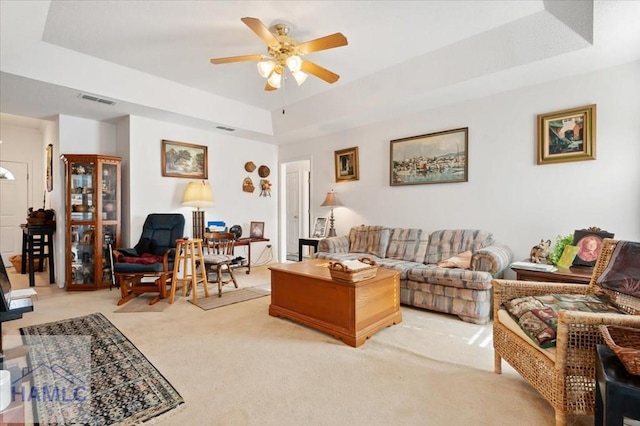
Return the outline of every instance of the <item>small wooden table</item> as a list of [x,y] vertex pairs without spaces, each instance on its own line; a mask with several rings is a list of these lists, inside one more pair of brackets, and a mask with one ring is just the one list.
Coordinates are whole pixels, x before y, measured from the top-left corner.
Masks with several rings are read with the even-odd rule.
[[298,261],[301,262],[303,258],[303,254],[302,252],[303,246],[308,246],[313,248],[314,252],[314,254],[317,250],[320,239],[321,238],[299,238],[299,242]]
[[358,347],[379,330],[402,321],[402,315],[399,305],[399,272],[390,269],[378,268],[376,277],[355,283],[350,283],[332,279],[328,267],[329,261],[322,259],[315,259],[299,263],[280,264],[269,267],[271,271],[271,304],[269,308],[270,315],[289,319],[332,335],[350,346]]
[[524,281],[556,282],[563,283],[589,284],[593,272],[593,268],[587,267],[574,267],[563,269],[559,268],[556,272],[537,271],[522,269],[515,267],[510,267],[516,274],[516,279]]

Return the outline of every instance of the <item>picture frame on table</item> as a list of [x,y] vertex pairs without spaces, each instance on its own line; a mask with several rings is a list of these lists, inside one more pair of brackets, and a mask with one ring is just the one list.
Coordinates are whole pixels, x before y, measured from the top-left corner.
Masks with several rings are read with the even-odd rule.
[[207,146],[167,140],[162,140],[161,162],[162,176],[195,179],[208,179],[208,153]]
[[577,161],[596,160],[596,104],[537,115],[537,165]]
[[252,222],[254,221],[250,222],[250,229],[249,227],[250,234],[250,238],[260,238],[258,239],[264,238],[264,229],[265,223],[263,222]]
[[591,267],[595,266],[596,261],[601,252],[604,238],[614,238],[614,234],[596,227],[591,227],[587,229],[575,230],[573,242],[574,243],[570,244],[579,248],[573,261],[573,266],[582,266]]
[[466,127],[394,140],[390,141],[390,186],[425,184],[468,182],[468,127]]
[[359,180],[359,170],[358,147],[353,147],[335,151],[334,157],[335,161],[335,176],[336,182],[356,180]]
[[327,218],[325,217],[317,217],[315,221],[314,227],[313,230],[312,238],[322,238],[324,237],[326,233],[327,223]]

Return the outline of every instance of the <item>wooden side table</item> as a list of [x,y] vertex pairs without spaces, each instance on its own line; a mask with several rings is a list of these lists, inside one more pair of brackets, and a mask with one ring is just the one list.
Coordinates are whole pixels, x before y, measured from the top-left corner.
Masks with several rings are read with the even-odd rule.
[[516,274],[516,279],[524,281],[556,282],[563,283],[589,284],[593,272],[593,268],[585,267],[573,267],[565,269],[559,269],[555,272],[537,271],[523,269],[515,267],[510,267]]

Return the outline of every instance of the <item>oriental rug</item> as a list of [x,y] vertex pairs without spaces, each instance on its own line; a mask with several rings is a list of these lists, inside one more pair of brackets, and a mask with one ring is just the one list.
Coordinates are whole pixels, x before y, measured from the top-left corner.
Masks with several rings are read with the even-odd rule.
[[35,424],[70,424],[123,425],[138,424],[178,408],[185,401],[176,390],[135,346],[108,320],[100,312],[85,316],[21,328],[22,337],[29,350],[28,356],[29,366],[23,374],[21,383],[14,382],[15,395],[29,400],[32,404]]
[[197,306],[204,310],[209,310],[266,296],[271,295],[270,284],[260,286],[223,291],[222,296],[218,298],[217,289],[212,292],[210,290],[210,296],[205,298],[201,296],[198,297]]

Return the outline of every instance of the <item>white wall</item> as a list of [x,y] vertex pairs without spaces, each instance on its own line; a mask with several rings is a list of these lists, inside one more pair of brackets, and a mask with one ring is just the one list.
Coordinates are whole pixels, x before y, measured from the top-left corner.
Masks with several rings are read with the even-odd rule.
[[[250,221],[265,222],[265,236],[271,239],[272,253],[278,253],[277,230],[277,202],[278,196],[277,165],[278,147],[273,145],[237,138],[216,132],[212,132],[144,118],[131,116],[128,124],[130,128],[130,141],[128,185],[130,193],[128,208],[131,216],[130,229],[127,237],[122,237],[132,245],[138,241],[144,220],[149,213],[160,212],[182,212],[186,218],[185,236],[192,236],[192,207],[182,207],[182,198],[187,185],[192,179],[163,177],[161,170],[161,148],[163,139],[208,146],[208,179],[214,194],[214,207],[205,208],[205,221],[223,220],[229,227],[238,223],[243,228],[243,236],[248,236]],[[247,174],[243,164],[252,160],[257,166],[266,165],[272,170],[269,178],[273,185],[270,197],[260,197],[260,179],[257,170]],[[256,188],[254,193],[242,192],[243,178],[250,176]],[[253,244],[252,261],[256,262],[267,243]],[[244,256],[240,251],[235,253]]]
[[[512,247],[516,260],[528,257],[530,248],[542,238],[555,240],[557,234],[567,235],[576,229],[597,226],[614,233],[616,238],[640,241],[640,96],[640,62],[468,101],[312,140],[281,146],[280,163],[306,156],[312,157],[312,218],[326,213],[320,205],[328,190],[334,188],[345,207],[334,209],[338,235],[347,233],[352,225],[373,224],[397,227],[419,227],[430,231],[449,228],[482,228],[493,232],[496,238]],[[469,127],[469,181],[465,183],[389,186],[390,140],[451,129]],[[536,166],[536,116],[540,114],[597,103],[597,160]],[[334,150],[359,146],[360,181],[336,183],[334,175]]]

